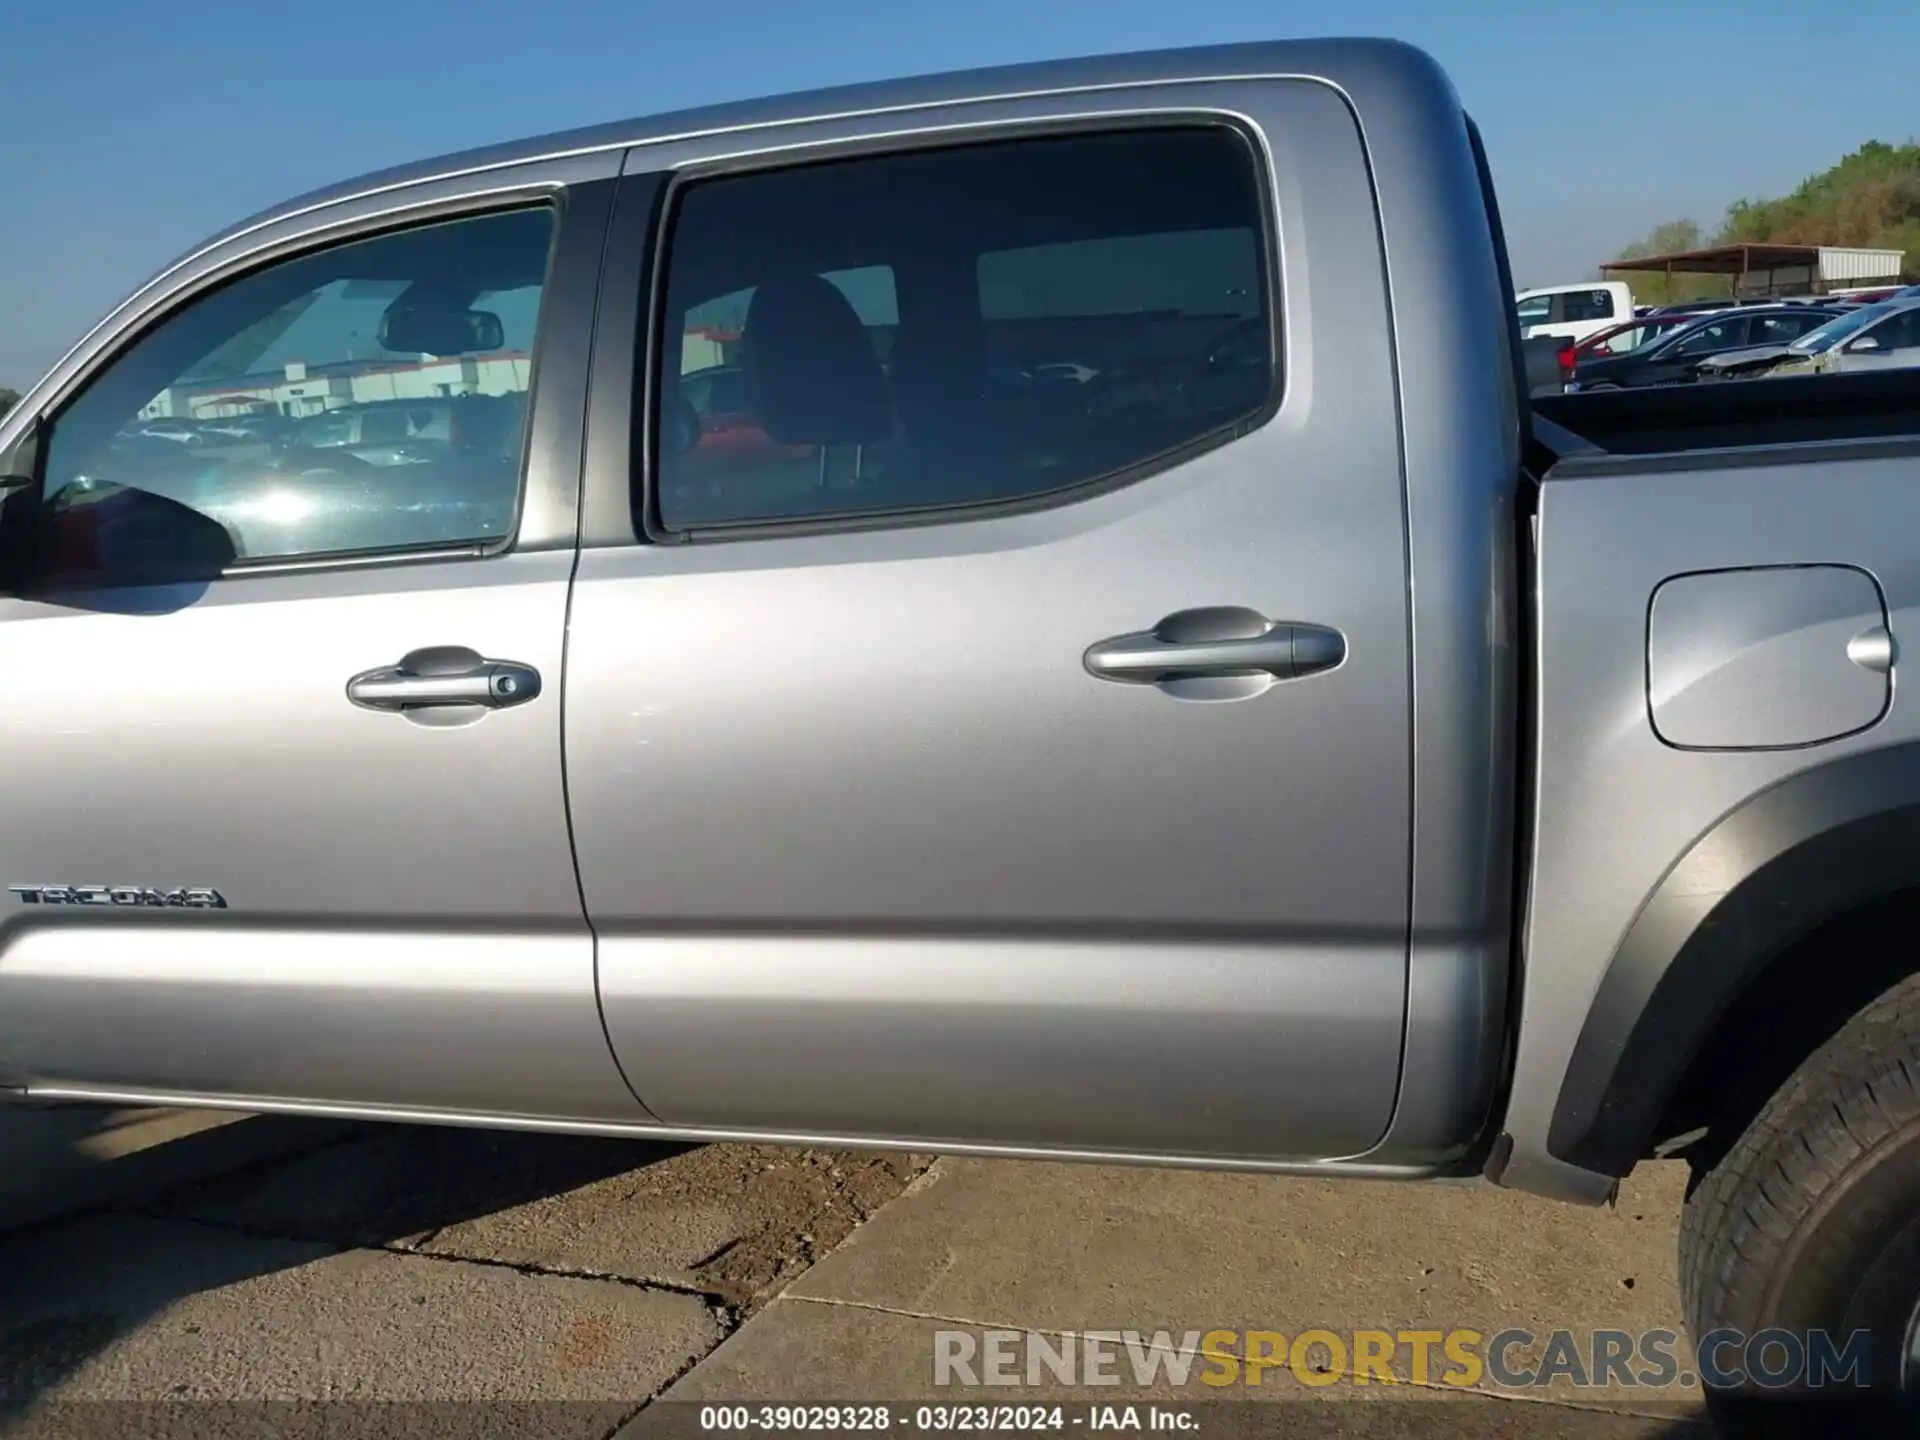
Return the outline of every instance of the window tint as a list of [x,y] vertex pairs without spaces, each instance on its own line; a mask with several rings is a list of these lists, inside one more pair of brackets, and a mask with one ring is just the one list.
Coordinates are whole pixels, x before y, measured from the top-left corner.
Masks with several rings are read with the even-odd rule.
[[1920,309],[1911,309],[1900,313],[1878,325],[1869,332],[1880,344],[1883,351],[1909,349],[1920,345]]
[[1518,302],[1516,309],[1518,321],[1522,327],[1550,323],[1554,299],[1553,295],[1540,295]]
[[1656,325],[1639,325],[1623,329],[1605,342],[1604,349],[1609,353],[1617,355],[1630,353],[1652,343],[1663,336],[1669,328]]
[[1745,316],[1702,325],[1687,334],[1671,347],[1674,355],[1703,354],[1736,347],[1744,343]]
[[1570,322],[1584,322],[1611,319],[1615,314],[1612,294],[1603,288],[1590,291],[1567,292],[1563,297],[1564,319]]
[[126,576],[123,517],[138,520],[144,568],[162,565],[174,530],[188,549],[224,528],[236,560],[255,560],[493,540],[510,534],[518,501],[526,394],[554,216],[544,208],[449,222],[346,244],[257,271],[178,311],[123,352],[54,422],[46,455],[40,580],[105,584]]
[[660,380],[659,516],[670,529],[982,503],[1048,493],[1145,462],[1249,419],[1268,403],[1276,387],[1258,189],[1249,145],[1225,127],[1198,127],[982,145],[839,162],[695,183],[682,194],[669,239],[665,322],[680,351]]
[[1753,316],[1753,328],[1749,338],[1751,344],[1783,344],[1797,338],[1817,323],[1820,317],[1790,314]]

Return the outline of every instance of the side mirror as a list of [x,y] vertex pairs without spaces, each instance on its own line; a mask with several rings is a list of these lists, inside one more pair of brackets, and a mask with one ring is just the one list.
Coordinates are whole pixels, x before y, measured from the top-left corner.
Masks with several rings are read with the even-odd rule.
[[492,312],[395,303],[382,315],[377,339],[385,349],[399,353],[421,353],[439,356],[499,350],[504,347],[504,328],[498,315]]
[[104,484],[67,502],[62,495],[42,515],[41,560],[57,589],[89,589],[101,586],[162,585],[212,581],[237,559],[237,547],[226,527],[213,518],[177,500],[135,488]]
[[1878,340],[1869,334],[1853,341],[1845,347],[1851,353],[1865,353],[1878,351],[1881,347]]

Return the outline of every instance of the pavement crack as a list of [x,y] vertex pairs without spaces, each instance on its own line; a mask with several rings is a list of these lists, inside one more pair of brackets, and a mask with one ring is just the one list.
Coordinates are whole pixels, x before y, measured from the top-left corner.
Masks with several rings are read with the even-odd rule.
[[726,1295],[700,1286],[661,1277],[636,1277],[585,1268],[555,1266],[531,1261],[518,1261],[418,1248],[430,1241],[435,1230],[424,1239],[356,1242],[343,1240],[336,1236],[294,1233],[232,1220],[177,1214],[145,1207],[124,1207],[112,1212],[165,1223],[184,1224],[269,1242],[323,1246],[341,1254],[360,1249],[407,1258],[508,1270],[531,1277],[563,1278],[611,1284],[644,1291],[675,1294],[703,1301],[719,1319],[737,1324],[735,1305]]
[[275,1228],[145,1206],[123,1206],[107,1207],[106,1213],[135,1217],[165,1224],[186,1225],[273,1243],[322,1246],[342,1254],[357,1248],[389,1248],[384,1245],[365,1247],[341,1241],[338,1237],[286,1232]]
[[686,1358],[677,1369],[621,1417],[619,1421],[600,1440],[616,1440],[646,1410],[713,1354],[734,1332],[741,1322],[736,1316],[730,1323],[723,1321],[720,1339],[710,1348]]
[[1079,1332],[1035,1326],[1009,1326],[998,1323],[870,1302],[792,1293],[788,1291],[777,1297],[782,1300],[863,1310],[900,1317],[982,1329],[1017,1329],[1028,1333],[1048,1335],[1057,1338],[1076,1336]]
[[396,1244],[384,1244],[373,1248],[418,1259],[507,1270],[527,1276],[574,1279],[613,1284],[640,1290],[681,1295],[702,1300],[717,1312],[732,1312],[732,1303],[724,1294],[697,1285],[658,1277],[638,1277],[580,1267],[557,1266],[531,1261],[520,1261],[414,1248],[403,1248]]

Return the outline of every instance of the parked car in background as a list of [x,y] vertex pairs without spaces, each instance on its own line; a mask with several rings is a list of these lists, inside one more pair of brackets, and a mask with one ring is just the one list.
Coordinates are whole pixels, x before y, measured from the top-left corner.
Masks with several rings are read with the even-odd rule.
[[277,413],[256,413],[232,417],[199,421],[198,427],[208,445],[235,444],[284,444],[291,434],[294,422]]
[[780,444],[770,436],[758,418],[749,389],[748,371],[739,364],[725,364],[687,373],[679,379],[677,407],[685,434],[684,449],[677,456],[677,472],[686,486],[723,486],[739,474],[777,459],[804,463],[812,453],[811,447]]
[[1624,355],[1577,360],[1568,384],[1569,391],[1598,391],[1693,382],[1697,365],[1709,357],[1757,345],[1786,344],[1819,325],[1829,312],[1802,306],[1777,306],[1764,309],[1739,307],[1730,312],[1701,315],[1652,343]]
[[1573,354],[1575,363],[1581,358],[1597,358],[1613,355],[1623,355],[1639,349],[1683,326],[1693,323],[1696,317],[1689,315],[1655,316],[1649,315],[1615,325],[1594,333],[1576,344]]
[[198,446],[204,443],[205,438],[199,426],[190,421],[166,419],[160,419],[142,422],[128,427],[124,433],[150,440],[156,440],[184,446]]
[[287,439],[293,447],[305,449],[346,451],[372,465],[386,466],[424,462],[435,458],[453,442],[456,425],[453,400],[419,400],[369,402],[335,408],[296,421]]
[[[1793,356],[1795,345],[1820,329],[1817,324],[1813,330],[1793,341],[1775,341],[1746,345],[1739,348],[1710,355],[1699,361],[1694,368],[1694,380],[1699,381],[1715,381],[1756,378],[1771,371]],[[1840,318],[1848,312],[1832,306],[1817,312],[1829,319]]]
[[1831,292],[1831,297],[1850,304],[1863,305],[1874,304],[1889,299],[1895,298],[1903,287],[1897,284],[1866,287],[1857,287]]
[[1608,326],[1634,317],[1635,309],[1630,289],[1624,282],[1608,281],[1526,289],[1517,295],[1514,307],[1523,338],[1538,335],[1566,336],[1578,341]]
[[757,421],[749,393],[746,370],[738,365],[722,365],[684,375],[680,382],[680,396],[693,409],[700,423],[697,445],[702,454],[778,449]]
[[369,465],[381,467],[439,462],[453,451],[489,447],[521,424],[523,396],[471,394],[429,398],[373,401],[337,407],[296,421],[273,438],[285,449],[348,453]]
[[1654,307],[1649,313],[1654,316],[1671,316],[1696,315],[1735,307],[1735,302],[1730,298],[1710,298],[1670,304]]
[[1801,338],[1769,373],[1781,376],[1805,373],[1867,372],[1920,366],[1920,293],[1913,298],[1884,301],[1843,313]]

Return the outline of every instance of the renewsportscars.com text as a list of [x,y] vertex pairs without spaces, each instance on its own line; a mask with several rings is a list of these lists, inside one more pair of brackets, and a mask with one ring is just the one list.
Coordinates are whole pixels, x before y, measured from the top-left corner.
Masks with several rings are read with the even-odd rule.
[[1687,1361],[1684,1340],[1673,1330],[1557,1330],[1544,1334],[1514,1327],[1493,1332],[1456,1327],[1414,1330],[1308,1328],[1293,1334],[1259,1329],[1087,1331],[1067,1334],[995,1329],[935,1331],[932,1380],[939,1386],[1203,1386],[1215,1389],[1295,1383],[1311,1387],[1351,1384],[1539,1389],[1560,1382],[1577,1388],[1846,1389],[1872,1385],[1869,1332],[1715,1331],[1703,1337],[1695,1358]]

